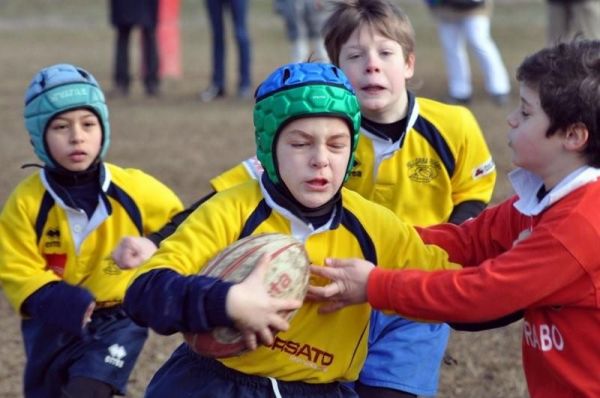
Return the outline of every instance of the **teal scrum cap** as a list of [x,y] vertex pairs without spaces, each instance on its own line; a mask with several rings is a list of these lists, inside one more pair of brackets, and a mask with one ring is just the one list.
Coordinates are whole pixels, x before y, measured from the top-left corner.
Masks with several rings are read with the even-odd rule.
[[96,114],[101,124],[103,133],[102,147],[99,155],[101,159],[105,156],[110,144],[110,133],[109,114],[104,95],[98,83],[92,74],[81,68],[70,64],[58,64],[41,69],[34,77],[25,93],[25,107],[24,111],[25,125],[30,137],[35,153],[44,164],[53,167],[59,167],[53,160],[47,150],[44,136],[47,125],[56,115],[66,111],[81,108],[87,108]]

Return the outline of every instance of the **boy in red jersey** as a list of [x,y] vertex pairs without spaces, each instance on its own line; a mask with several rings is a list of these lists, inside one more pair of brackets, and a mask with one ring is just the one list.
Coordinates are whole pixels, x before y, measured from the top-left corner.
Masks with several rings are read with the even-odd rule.
[[425,242],[436,244],[448,251],[451,260],[465,266],[462,270],[427,273],[419,271],[386,271],[361,260],[329,260],[329,268],[314,269],[314,273],[333,280],[326,288],[311,287],[310,294],[316,298],[335,300],[321,308],[324,313],[351,304],[367,301],[375,308],[392,310],[406,316],[451,322],[479,322],[492,319],[524,309],[523,340],[523,364],[530,394],[533,398],[544,397],[600,397],[600,347],[593,331],[600,327],[600,260],[595,249],[600,241],[600,213],[598,206],[600,187],[600,41],[578,41],[541,50],[527,57],[517,70],[521,103],[508,117],[509,145],[513,152],[513,162],[518,168],[508,174],[517,195],[458,226],[446,224],[419,230]]

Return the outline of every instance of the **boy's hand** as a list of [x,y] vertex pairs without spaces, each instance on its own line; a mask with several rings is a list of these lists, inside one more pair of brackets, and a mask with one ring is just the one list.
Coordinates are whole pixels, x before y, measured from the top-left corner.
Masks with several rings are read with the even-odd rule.
[[302,302],[298,300],[274,298],[270,296],[264,283],[265,276],[270,260],[269,256],[262,256],[254,269],[245,280],[232,286],[227,294],[226,305],[227,314],[234,321],[236,328],[242,332],[247,347],[252,350],[257,348],[258,342],[267,345],[273,344],[275,334],[280,331],[286,331],[289,327],[289,323],[285,317],[286,313],[301,307]]
[[319,312],[324,313],[328,313],[336,311],[349,305],[363,303],[367,301],[367,283],[370,272],[374,269],[374,265],[366,260],[356,259],[326,259],[326,267],[311,265],[311,273],[315,275],[328,279],[332,282],[324,286],[316,286],[310,285],[307,294],[307,298],[316,301],[327,301],[320,307]]
[[130,236],[122,239],[112,253],[112,258],[120,269],[131,269],[137,267],[152,256],[157,249],[155,245],[150,239],[143,237]]

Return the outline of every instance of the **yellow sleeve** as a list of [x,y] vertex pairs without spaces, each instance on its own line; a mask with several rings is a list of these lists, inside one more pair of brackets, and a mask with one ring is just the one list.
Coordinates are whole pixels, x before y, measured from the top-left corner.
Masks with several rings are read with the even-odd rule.
[[488,204],[492,197],[497,175],[495,164],[480,127],[471,111],[463,107],[458,107],[462,115],[458,118],[461,122],[456,128],[460,129],[459,139],[454,150],[456,154],[456,168],[452,180],[452,200],[455,205],[471,200],[477,200]]
[[25,299],[45,284],[61,280],[51,271],[46,269],[46,261],[42,256],[36,241],[35,222],[43,190],[37,189],[35,193],[21,184],[9,197],[0,214],[0,284],[8,300],[17,313],[20,313],[20,308]]
[[177,195],[167,186],[152,176],[138,170],[137,183],[136,203],[143,213],[143,220],[144,236],[160,229],[175,215],[184,209],[183,204]]
[[263,173],[263,169],[260,163],[256,157],[251,157],[234,167],[217,176],[210,180],[210,183],[213,189],[218,192],[228,189],[234,186],[252,179],[258,180]]
[[183,275],[190,275],[198,273],[206,264],[212,258],[224,248],[236,240],[241,232],[246,216],[260,199],[260,191],[255,184],[242,184],[234,188],[215,195],[205,202],[192,213],[187,218],[172,235],[163,241],[155,254],[138,269],[133,279],[144,273],[157,268],[169,268]]

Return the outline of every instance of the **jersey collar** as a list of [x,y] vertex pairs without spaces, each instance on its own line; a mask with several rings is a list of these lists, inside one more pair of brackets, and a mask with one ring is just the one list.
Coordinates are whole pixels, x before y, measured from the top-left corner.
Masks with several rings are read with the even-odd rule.
[[541,213],[546,209],[573,191],[583,186],[596,181],[600,176],[600,169],[588,166],[584,166],[577,169],[565,177],[540,200],[538,199],[537,194],[540,189],[543,185],[542,179],[538,176],[525,169],[519,168],[510,172],[508,177],[515,191],[519,198],[513,205],[518,211],[527,216],[535,216]]

